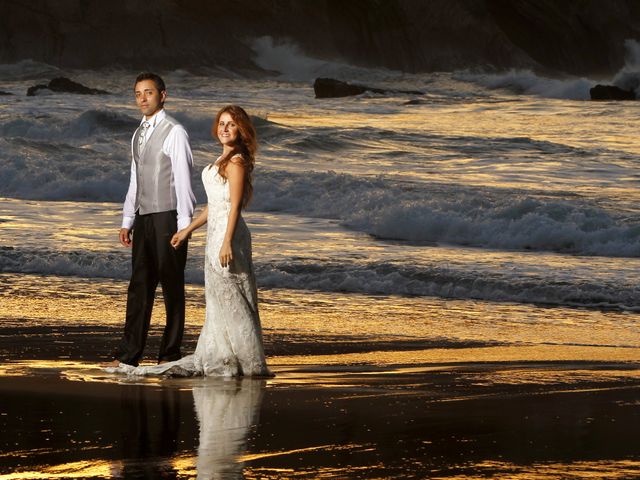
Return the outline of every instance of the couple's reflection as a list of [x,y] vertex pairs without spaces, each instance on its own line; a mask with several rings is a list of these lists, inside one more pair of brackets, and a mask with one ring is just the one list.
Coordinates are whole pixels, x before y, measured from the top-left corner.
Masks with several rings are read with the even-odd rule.
[[266,382],[262,380],[242,379],[221,381],[213,385],[205,385],[193,388],[194,403],[199,425],[199,439],[197,469],[197,478],[203,480],[221,478],[230,479],[243,478],[243,464],[236,459],[245,449],[250,428],[258,422],[258,415]]
[[[183,462],[176,461],[178,457],[184,457],[189,451],[180,452],[181,447],[189,450],[198,428],[198,442],[196,466],[198,479],[243,479],[243,464],[236,460],[243,453],[251,427],[257,424],[266,380],[208,378],[189,381],[188,385],[192,391],[193,399],[182,383],[174,383],[157,388],[149,385],[129,385],[124,387],[122,401],[123,414],[121,468],[114,476],[124,478],[173,478],[192,477],[193,461],[189,469]],[[197,423],[193,422],[194,410]]]

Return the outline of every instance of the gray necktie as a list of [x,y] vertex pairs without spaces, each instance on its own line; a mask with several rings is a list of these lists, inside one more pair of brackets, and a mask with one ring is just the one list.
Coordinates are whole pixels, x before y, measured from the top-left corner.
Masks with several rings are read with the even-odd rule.
[[147,132],[150,126],[149,122],[146,121],[142,123],[140,132],[138,140],[138,150],[141,151],[145,145]]

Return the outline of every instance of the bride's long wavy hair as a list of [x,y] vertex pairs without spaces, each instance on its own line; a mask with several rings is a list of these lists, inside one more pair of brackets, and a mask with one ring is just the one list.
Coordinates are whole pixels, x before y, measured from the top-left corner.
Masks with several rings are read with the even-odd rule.
[[220,110],[217,114],[211,129],[212,137],[220,142],[217,131],[221,116],[225,113],[229,113],[238,128],[238,138],[231,153],[221,158],[218,163],[218,169],[220,176],[226,179],[225,169],[233,156],[239,153],[242,157],[242,164],[245,170],[244,187],[243,192],[242,207],[245,208],[249,203],[253,195],[252,174],[255,164],[255,155],[257,148],[256,132],[251,119],[244,109],[236,105],[227,105]]

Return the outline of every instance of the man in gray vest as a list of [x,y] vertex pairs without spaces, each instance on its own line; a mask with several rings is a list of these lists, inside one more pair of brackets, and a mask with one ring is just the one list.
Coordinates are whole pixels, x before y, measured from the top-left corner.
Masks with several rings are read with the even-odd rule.
[[177,121],[166,113],[163,107],[167,94],[164,82],[157,74],[144,73],[137,76],[134,88],[136,103],[144,116],[132,139],[132,157],[130,182],[123,209],[123,221],[119,237],[123,246],[132,247],[132,273],[128,289],[126,319],[123,338],[115,360],[107,366],[117,367],[121,363],[137,366],[142,356],[150,323],[156,287],[161,283],[166,312],[166,322],[158,357],[158,363],[176,360],[181,357],[180,347],[183,335],[185,311],[184,272],[187,254],[187,242],[176,250],[170,244],[173,233],[190,225],[196,201],[191,186],[192,155],[187,132]]

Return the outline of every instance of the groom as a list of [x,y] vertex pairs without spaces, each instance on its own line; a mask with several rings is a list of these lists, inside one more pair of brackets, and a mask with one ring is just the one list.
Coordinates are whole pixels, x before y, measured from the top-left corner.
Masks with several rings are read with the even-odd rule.
[[136,103],[143,115],[142,122],[132,137],[132,158],[130,182],[123,209],[123,220],[119,238],[123,246],[132,248],[132,271],[127,297],[126,321],[122,340],[115,359],[107,366],[116,367],[121,363],[137,366],[143,354],[149,327],[157,284],[161,283],[166,313],[166,322],[158,357],[158,363],[176,360],[181,357],[180,347],[183,334],[185,312],[184,271],[187,254],[187,242],[175,250],[170,244],[173,233],[190,225],[195,205],[195,198],[191,186],[192,154],[186,129],[163,110],[167,94],[164,82],[156,73],[142,73],[136,79],[134,89]]

